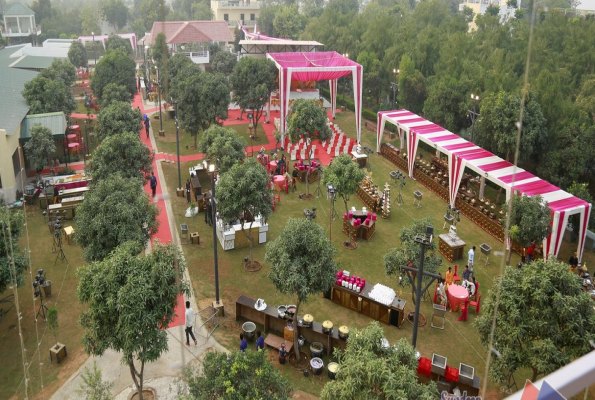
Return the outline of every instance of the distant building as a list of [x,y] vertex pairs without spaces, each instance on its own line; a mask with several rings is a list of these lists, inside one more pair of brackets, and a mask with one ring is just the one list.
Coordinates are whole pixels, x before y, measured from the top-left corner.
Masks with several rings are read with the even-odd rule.
[[245,1],[235,0],[225,0],[221,1],[211,1],[211,9],[213,12],[215,21],[224,21],[227,23],[229,30],[233,33],[238,26],[238,22],[253,32],[258,18],[260,14],[260,1],[250,0]]
[[35,13],[29,8],[23,4],[19,3],[13,3],[7,7],[7,8],[4,12],[3,16],[5,31],[3,35],[10,40],[17,41],[19,38],[23,39],[32,35],[37,36],[41,34],[41,27],[36,26],[35,17]]
[[[505,21],[514,16],[514,9],[508,7],[509,0],[465,0],[465,2],[459,5],[461,13],[464,7],[467,7],[473,10],[474,16],[486,14],[486,9],[490,6],[496,6],[500,7],[499,15],[501,21]],[[475,23],[475,17],[474,20],[469,23],[469,30],[471,31],[477,29],[477,25]],[[520,8],[522,0],[517,0],[517,7]]]

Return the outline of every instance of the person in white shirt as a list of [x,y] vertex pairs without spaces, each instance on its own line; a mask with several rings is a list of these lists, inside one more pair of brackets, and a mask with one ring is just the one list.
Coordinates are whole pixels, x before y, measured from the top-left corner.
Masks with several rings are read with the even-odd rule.
[[464,281],[462,285],[465,289],[466,288],[469,293],[469,296],[473,296],[474,295],[476,290],[476,286],[474,282],[475,280],[473,276],[471,279],[471,281],[467,280]]
[[191,336],[194,341],[194,344],[197,345],[197,341],[193,333],[193,328],[194,314],[189,301],[186,301],[185,323],[186,341],[186,345],[189,346],[189,336]]
[[468,263],[469,269],[471,276],[474,276],[474,255],[476,247],[477,246],[474,246],[469,250],[468,255]]
[[445,281],[442,279],[440,279],[438,287],[438,296],[440,300],[440,302],[446,306],[448,305],[448,300],[446,294],[446,290]]

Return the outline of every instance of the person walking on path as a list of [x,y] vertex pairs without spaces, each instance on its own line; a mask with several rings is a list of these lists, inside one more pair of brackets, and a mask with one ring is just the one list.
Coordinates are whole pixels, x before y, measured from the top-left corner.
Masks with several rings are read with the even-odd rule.
[[150,185],[152,192],[152,197],[154,198],[156,194],[157,180],[153,172],[151,177],[150,180]]
[[144,121],[145,129],[147,138],[149,138],[150,122],[148,116]]
[[197,346],[197,341],[194,335],[193,330],[194,313],[189,301],[186,301],[185,323],[186,341],[186,346],[190,345],[189,341],[189,337],[191,336],[194,342],[195,346]]
[[191,190],[190,191],[191,187],[190,180],[188,179],[185,185],[186,193],[187,203],[190,204],[191,202],[191,198],[190,194]]

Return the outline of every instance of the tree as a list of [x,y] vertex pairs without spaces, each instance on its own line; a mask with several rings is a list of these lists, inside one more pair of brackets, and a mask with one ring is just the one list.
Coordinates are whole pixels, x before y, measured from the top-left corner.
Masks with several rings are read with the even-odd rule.
[[297,40],[305,27],[305,18],[299,13],[298,4],[294,4],[282,6],[275,14],[273,25],[275,32],[275,36],[293,40]]
[[98,62],[91,80],[91,89],[96,97],[101,98],[104,87],[110,83],[116,83],[127,88],[129,92],[133,95],[137,93],[136,72],[136,67],[135,63],[125,52],[119,49],[106,53]]
[[[587,202],[588,203],[593,204],[594,202],[590,192],[588,183],[583,183],[573,182],[566,190],[571,194]],[[589,229],[594,229],[595,225],[595,213],[591,212],[588,225]],[[574,224],[576,227],[576,223],[579,223],[577,218]]]
[[209,5],[204,2],[199,2],[192,4],[192,16],[193,20],[205,21],[209,21],[213,19],[214,14]]
[[[334,259],[336,251],[321,226],[308,219],[294,219],[290,218],[284,228],[280,236],[266,246],[265,260],[271,264],[269,278],[277,289],[284,295],[296,297],[296,308],[295,315],[299,315],[300,304],[307,301],[310,295],[329,291],[336,278],[337,265]],[[297,362],[300,363],[300,358],[298,342],[299,333],[297,324],[295,324],[294,347]]]
[[[535,382],[538,376],[551,373],[592,350],[589,342],[595,339],[595,311],[592,307],[592,302],[588,294],[583,292],[580,278],[575,274],[568,271],[568,265],[554,260],[546,261],[538,259],[520,269],[507,267],[504,275],[496,278],[493,285],[482,302],[483,312],[476,318],[474,325],[478,330],[481,342],[487,347],[493,344],[498,355],[492,358],[489,373],[494,382],[507,382],[516,371],[529,368],[532,372],[531,381]],[[499,322],[493,325],[494,318]],[[497,311],[496,306],[499,297]]]
[[[87,305],[88,309],[81,313],[79,321],[85,331],[82,340],[86,353],[101,356],[109,349],[122,353],[122,362],[129,367],[132,378],[142,400],[144,364],[158,360],[160,355],[168,350],[168,344],[166,328],[172,321],[175,316],[175,309],[181,293],[188,294],[190,286],[183,276],[186,267],[183,255],[173,244],[163,245],[157,242],[151,253],[145,256],[139,256],[135,254],[137,247],[136,243],[125,243],[114,250],[105,260],[81,266],[77,271],[77,276],[80,280],[77,290],[78,301]],[[140,363],[140,368],[136,367],[135,362]]]
[[46,20],[51,20],[53,12],[50,0],[37,0],[31,5],[31,9],[35,14],[37,23],[40,24]]
[[[253,158],[249,158],[243,163],[237,163],[221,176],[217,186],[217,210],[225,222],[233,221],[239,218],[242,222],[241,227],[243,233],[248,239],[250,243],[250,264],[254,268],[254,234],[251,229],[256,217],[260,215],[263,225],[272,212],[272,196],[268,186],[270,182],[270,176],[264,167]],[[249,215],[251,221],[246,229],[246,223]],[[258,240],[258,231],[256,236]]]
[[229,93],[229,85],[226,78],[221,74],[200,73],[189,77],[183,81],[183,85],[179,86],[178,112],[181,125],[190,135],[194,137],[194,148],[197,148],[197,142],[198,134],[200,130],[204,131],[212,125],[227,118],[229,102],[230,98]]
[[[292,143],[296,143],[302,138],[306,144],[306,155],[308,160],[310,160],[312,143],[315,139],[323,142],[331,136],[331,130],[327,124],[327,115],[325,109],[320,106],[317,100],[296,99],[293,103],[287,116],[287,133]],[[307,196],[309,196],[309,180],[310,170],[308,169],[306,175],[306,180]]]
[[274,399],[289,399],[292,388],[289,381],[272,364],[267,358],[266,353],[262,351],[252,351],[240,352],[235,350],[230,353],[220,352],[208,352],[204,358],[202,375],[198,375],[197,367],[186,370],[185,376],[188,382],[189,394],[188,399],[208,398],[251,399],[261,398]]
[[467,103],[468,93],[471,93],[471,82],[465,79],[456,79],[450,76],[436,76],[428,90],[428,96],[424,103],[423,110],[424,117],[436,123],[453,132],[459,132],[470,125],[467,116],[468,105]]
[[86,49],[81,42],[75,40],[71,45],[68,51],[68,58],[73,65],[78,68],[87,67],[88,65],[88,59]]
[[135,9],[138,3],[137,11],[137,17],[143,21],[145,25],[145,32],[151,31],[154,21],[165,21],[167,16],[171,9],[169,4],[163,1],[159,0],[137,0],[135,3]]
[[[512,203],[512,209],[510,219],[509,235],[512,240],[521,246],[525,247],[532,242],[540,242],[548,235],[552,216],[549,208],[547,202],[543,203],[543,198],[539,195],[529,197],[523,194],[522,196],[512,196],[510,200]],[[510,262],[512,251],[512,246],[508,249],[507,264]]]
[[105,179],[118,172],[124,179],[141,179],[145,185],[150,178],[153,171],[154,152],[142,143],[137,133],[127,132],[106,137],[96,149],[93,154],[92,158],[88,163],[87,168],[93,179],[94,183]]
[[347,154],[343,154],[333,159],[331,164],[325,168],[323,176],[325,186],[330,184],[336,187],[336,195],[340,196],[343,199],[345,207],[345,212],[348,213],[348,204],[350,196],[356,193],[356,191],[365,175],[364,170],[360,168],[358,164],[353,161],[351,156]]
[[[339,364],[339,372],[334,380],[329,381],[323,388],[321,394],[322,400],[328,400],[337,398],[346,399],[410,399],[429,400],[439,398],[439,393],[435,382],[431,381],[427,384],[418,382],[416,351],[403,337],[393,346],[386,349],[381,349],[381,343],[384,336],[384,331],[378,322],[374,321],[362,329],[356,329],[350,333],[345,350],[335,349],[335,354]],[[378,353],[383,353],[379,358]]]
[[155,44],[151,48],[151,57],[155,62],[158,68],[161,70],[169,58],[169,51],[167,46],[165,34],[161,32],[155,37]]
[[[81,24],[82,34],[88,36],[95,32],[101,32],[99,21],[101,14],[101,8],[98,4],[88,3],[82,7],[81,12]],[[73,64],[77,65],[73,61]]]
[[235,130],[228,128],[224,128],[217,125],[213,125],[205,131],[198,146],[199,152],[206,154],[204,158],[217,163],[217,169],[220,174],[224,174],[236,164],[243,162],[245,155],[246,142],[242,137],[237,134]]
[[237,56],[232,53],[224,51],[218,51],[215,55],[211,60],[211,65],[214,71],[221,73],[226,76],[228,76],[232,73],[234,68],[237,63]]
[[60,80],[68,87],[72,86],[76,80],[76,70],[73,64],[67,59],[63,59],[55,58],[50,66],[41,71],[40,76],[53,80]]
[[32,167],[36,169],[39,173],[44,167],[53,156],[56,150],[54,139],[50,129],[39,124],[35,124],[30,130],[31,139],[25,143],[24,147],[25,153]]
[[[398,274],[400,278],[404,272],[400,266],[413,266],[419,264],[421,253],[421,245],[414,241],[416,234],[425,234],[427,226],[433,227],[432,217],[426,217],[414,221],[411,225],[402,228],[399,237],[401,244],[401,248],[391,248],[384,256],[383,260],[387,276],[392,276]],[[436,240],[425,246],[424,259],[424,271],[437,274],[438,268],[442,263],[442,259],[438,252]],[[415,297],[415,289],[412,285],[412,298],[414,305],[417,300]],[[403,284],[407,285],[410,283],[408,279],[403,278]],[[410,274],[410,272],[405,273]]]
[[167,69],[167,75],[169,96],[174,99],[179,99],[184,86],[184,80],[196,74],[199,74],[203,72],[199,66],[193,63],[191,59],[182,53],[177,53],[168,60]]
[[128,19],[128,9],[123,1],[124,0],[105,0],[102,5],[102,13],[104,18],[113,28],[117,33],[125,26]]
[[119,36],[120,35],[112,34],[108,38],[105,44],[106,49],[106,53],[112,51],[119,49],[130,56],[133,54],[133,50],[130,41]]
[[254,132],[257,132],[258,123],[263,113],[263,109],[269,100],[271,93],[276,86],[275,80],[277,79],[277,69],[273,61],[268,59],[262,58],[242,57],[235,67],[230,77],[230,81],[233,91],[233,95],[232,100],[237,103],[243,110],[250,110]]
[[114,102],[121,102],[130,103],[132,99],[132,95],[125,86],[123,86],[117,83],[108,83],[104,88],[102,92],[102,96],[100,100],[100,105],[102,109],[106,108]]
[[94,359],[93,369],[91,370],[86,366],[81,376],[82,382],[79,387],[75,392],[79,396],[87,400],[112,400],[111,391],[113,386],[112,382],[103,381],[101,369],[97,365],[97,363]]
[[30,109],[30,114],[38,114],[56,112],[63,112],[68,117],[76,107],[76,102],[70,89],[62,80],[52,80],[39,75],[25,84],[22,94],[26,101]]
[[426,90],[425,79],[422,73],[416,68],[414,63],[407,55],[403,55],[399,66],[400,72],[398,81],[399,85],[398,101],[403,107],[408,109],[415,113],[421,114],[426,96]]
[[21,286],[24,281],[23,273],[29,266],[27,252],[19,250],[19,239],[21,236],[25,221],[25,214],[21,211],[14,212],[6,207],[0,207],[0,228],[2,233],[0,237],[0,293],[3,293],[9,285]]
[[74,235],[76,242],[84,248],[83,257],[87,262],[103,260],[117,247],[126,242],[133,242],[136,246],[136,255],[143,250],[151,235],[157,232],[158,226],[157,216],[159,212],[156,206],[143,191],[141,178],[123,178],[120,174],[116,173],[93,184],[93,190],[86,195],[84,201],[77,209],[75,219],[78,228]]
[[142,118],[140,110],[131,108],[130,103],[118,101],[116,101],[100,111],[97,117],[97,125],[95,129],[95,133],[100,140],[102,140],[109,136],[121,134],[125,132],[139,132],[141,125],[140,125]]

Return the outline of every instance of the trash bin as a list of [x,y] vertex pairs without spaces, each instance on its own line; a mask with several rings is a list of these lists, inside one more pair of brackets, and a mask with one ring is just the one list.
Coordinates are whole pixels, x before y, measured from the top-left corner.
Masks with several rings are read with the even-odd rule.
[[46,299],[47,298],[51,297],[51,287],[52,283],[50,280],[46,280],[44,283],[43,288],[45,295]]

